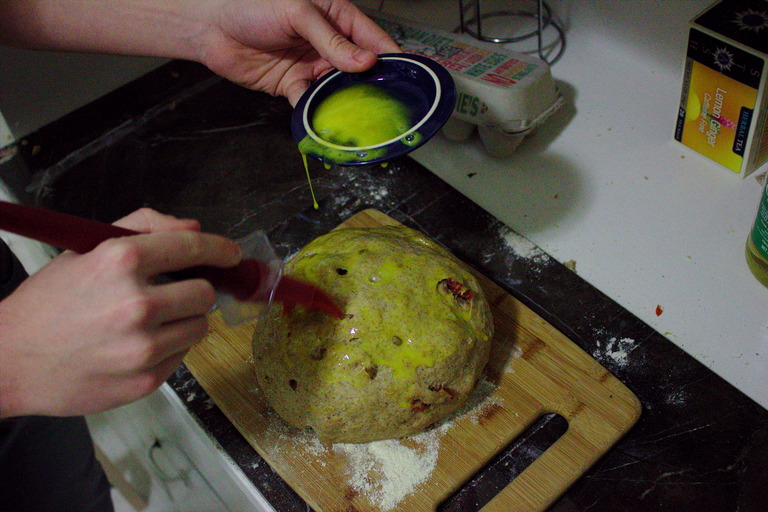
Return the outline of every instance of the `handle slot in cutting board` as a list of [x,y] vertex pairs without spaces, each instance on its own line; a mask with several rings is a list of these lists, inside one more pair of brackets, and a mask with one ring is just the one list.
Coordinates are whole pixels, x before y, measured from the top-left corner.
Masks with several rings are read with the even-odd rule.
[[494,497],[500,492],[567,431],[568,425],[567,420],[559,414],[551,413],[540,417],[519,436],[484,465],[471,479],[437,507],[437,512],[479,512]]
[[[452,420],[450,428],[440,435],[438,458],[428,478],[389,510],[432,511],[543,414],[557,412],[568,421],[568,430],[483,508],[483,512],[531,511],[544,510],[555,500],[632,427],[640,415],[641,406],[636,396],[595,360],[523,304],[480,273],[474,271],[492,307],[496,329],[492,355],[485,374],[497,385],[491,396],[494,405],[477,417],[468,414]],[[384,511],[371,496],[356,491],[350,483],[346,456],[341,452],[323,447],[310,434],[285,426],[269,408],[256,383],[250,346],[253,322],[230,329],[215,312],[210,318],[211,328],[208,336],[188,353],[185,363],[203,388],[246,439],[282,478],[317,512],[362,511]],[[370,227],[399,224],[395,220],[376,210],[365,210],[346,220],[338,227]]]

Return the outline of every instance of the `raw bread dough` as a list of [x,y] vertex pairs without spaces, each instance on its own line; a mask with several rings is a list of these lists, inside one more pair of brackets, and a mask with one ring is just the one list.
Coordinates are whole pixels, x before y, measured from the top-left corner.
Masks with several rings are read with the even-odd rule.
[[363,442],[405,436],[422,430],[465,404],[488,359],[494,323],[486,299],[475,278],[447,251],[410,228],[399,227],[337,229],[313,241],[286,264],[285,273],[322,287],[335,299],[346,315],[340,320],[299,307],[284,314],[282,306],[276,303],[267,318],[258,323],[252,339],[257,380],[273,409],[288,423],[299,428],[312,427],[322,442]]

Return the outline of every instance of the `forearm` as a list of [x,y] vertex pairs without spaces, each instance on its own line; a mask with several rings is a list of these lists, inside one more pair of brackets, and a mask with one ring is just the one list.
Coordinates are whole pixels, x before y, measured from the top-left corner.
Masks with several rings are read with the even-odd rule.
[[202,63],[221,76],[249,88],[287,97],[293,105],[313,81],[334,67],[345,72],[361,72],[374,65],[377,54],[399,51],[397,43],[349,0],[0,0],[0,43],[29,48],[160,57],[191,60]]
[[206,30],[205,20],[209,19],[200,11],[208,8],[215,1],[157,0],[3,0],[0,4],[0,42],[19,47],[38,49],[154,56],[200,60],[202,36]]

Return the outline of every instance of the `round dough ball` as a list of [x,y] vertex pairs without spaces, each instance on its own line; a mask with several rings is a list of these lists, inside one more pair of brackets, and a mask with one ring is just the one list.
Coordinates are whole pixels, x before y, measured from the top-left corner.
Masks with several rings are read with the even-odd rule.
[[311,427],[323,442],[361,442],[400,437],[419,432],[462,406],[472,391],[488,359],[494,326],[490,309],[478,282],[450,253],[416,231],[403,227],[337,229],[313,241],[286,264],[284,273],[322,287],[346,313],[341,320],[299,307],[285,313],[281,304],[275,304],[266,318],[257,324],[253,339],[257,379],[271,406],[288,423],[298,428]]

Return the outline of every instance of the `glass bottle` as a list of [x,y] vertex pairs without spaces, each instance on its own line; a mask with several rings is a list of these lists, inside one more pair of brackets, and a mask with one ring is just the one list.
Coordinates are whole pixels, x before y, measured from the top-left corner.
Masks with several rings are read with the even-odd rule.
[[768,182],[767,182],[762,195],[757,214],[752,230],[747,240],[746,249],[746,257],[747,263],[751,271],[759,281],[768,288]]

